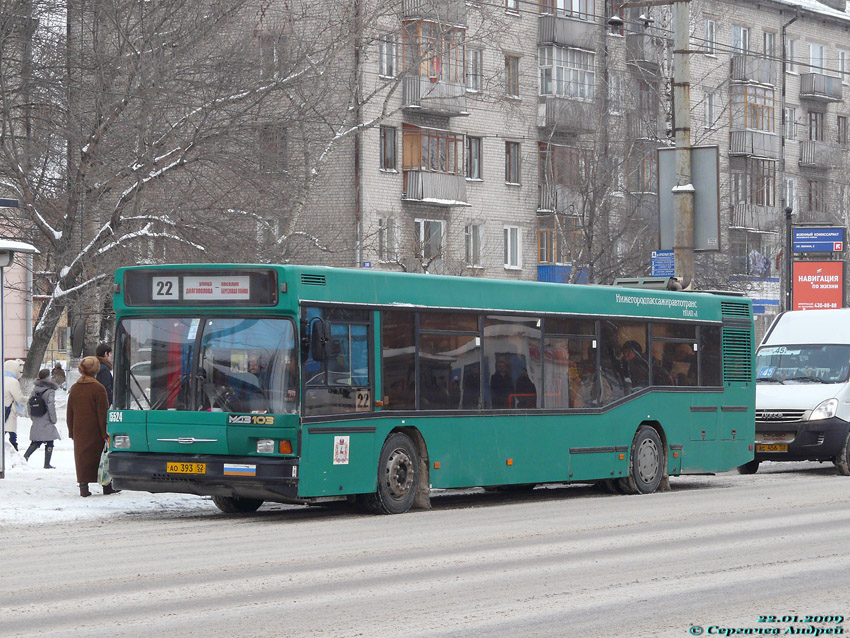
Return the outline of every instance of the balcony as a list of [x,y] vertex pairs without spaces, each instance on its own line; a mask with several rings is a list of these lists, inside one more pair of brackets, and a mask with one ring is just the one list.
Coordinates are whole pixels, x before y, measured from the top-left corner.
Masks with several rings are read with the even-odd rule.
[[799,166],[809,168],[830,168],[838,165],[841,157],[841,150],[839,146],[829,143],[818,141],[805,140],[800,143],[800,151]]
[[829,76],[817,73],[804,73],[800,75],[800,98],[821,102],[836,102],[843,101],[841,79],[838,77]]
[[777,136],[773,133],[769,133],[760,131],[740,130],[732,130],[731,135],[729,152],[730,156],[754,156],[774,159],[778,159],[779,155],[779,148]]
[[426,203],[444,206],[467,206],[466,180],[464,176],[451,174],[410,170],[406,170],[404,174],[404,189],[403,200]]
[[592,104],[578,100],[559,96],[541,96],[538,106],[538,128],[553,132],[568,134],[591,133],[595,129]]
[[657,74],[660,68],[661,46],[662,41],[651,35],[646,33],[626,33],[626,63],[636,66],[648,73]]
[[581,209],[582,198],[580,193],[562,184],[552,184],[542,183],[538,185],[538,212],[551,212],[564,213]]
[[466,104],[465,86],[459,83],[445,82],[436,77],[414,76],[404,76],[402,87],[403,108],[426,114],[453,117],[451,116],[467,115]]
[[752,231],[765,232],[772,232],[777,230],[779,222],[778,213],[776,207],[758,205],[747,203],[736,203],[733,208],[731,227],[745,229]]
[[626,132],[628,139],[643,139],[658,140],[657,120],[657,116],[650,113],[632,111],[626,114]]
[[449,25],[466,25],[466,0],[402,0],[403,20],[427,20]]
[[777,66],[775,62],[769,59],[752,55],[742,54],[732,55],[731,66],[731,77],[732,81],[743,82],[750,82],[768,85],[776,85],[777,75]]
[[590,50],[594,50],[595,35],[598,31],[598,27],[595,23],[559,15],[541,15],[538,19],[538,45],[554,44],[559,46],[584,48]]

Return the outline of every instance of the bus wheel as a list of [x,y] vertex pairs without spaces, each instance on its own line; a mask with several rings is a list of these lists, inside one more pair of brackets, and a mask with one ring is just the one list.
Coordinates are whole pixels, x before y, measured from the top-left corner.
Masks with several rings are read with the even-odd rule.
[[263,500],[257,499],[238,497],[230,497],[212,496],[213,503],[223,512],[230,514],[240,514],[253,513],[263,504]]
[[659,436],[655,429],[648,426],[643,426],[638,429],[633,440],[630,461],[629,477],[618,480],[620,487],[626,494],[648,494],[656,491],[663,477],[664,465],[663,447]]
[[839,474],[845,476],[850,476],[850,434],[849,432],[841,451],[837,457],[835,457],[834,462]]
[[753,460],[749,462],[737,467],[738,473],[742,475],[749,475],[756,474],[759,468],[760,461],[756,460]]
[[420,459],[416,447],[406,434],[398,432],[393,434],[385,441],[379,457],[377,491],[373,494],[364,495],[363,503],[368,511],[378,514],[400,514],[408,511],[412,506],[419,488],[420,478]]

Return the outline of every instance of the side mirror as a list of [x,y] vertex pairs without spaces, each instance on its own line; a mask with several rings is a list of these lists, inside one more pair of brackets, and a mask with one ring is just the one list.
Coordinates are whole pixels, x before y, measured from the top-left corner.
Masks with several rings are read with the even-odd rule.
[[310,324],[310,354],[314,361],[326,361],[328,357],[328,347],[330,336],[330,322],[316,317]]

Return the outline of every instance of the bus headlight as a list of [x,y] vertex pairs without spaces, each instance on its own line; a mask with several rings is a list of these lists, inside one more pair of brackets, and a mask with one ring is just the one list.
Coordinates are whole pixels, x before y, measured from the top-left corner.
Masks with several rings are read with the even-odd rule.
[[834,398],[830,398],[820,403],[812,412],[809,418],[811,421],[826,419],[834,417],[836,413],[838,405],[838,399]]
[[114,435],[112,438],[113,448],[118,449],[130,449],[130,437],[127,435]]
[[258,439],[256,449],[257,453],[264,454],[270,454],[275,452],[275,441],[271,439]]

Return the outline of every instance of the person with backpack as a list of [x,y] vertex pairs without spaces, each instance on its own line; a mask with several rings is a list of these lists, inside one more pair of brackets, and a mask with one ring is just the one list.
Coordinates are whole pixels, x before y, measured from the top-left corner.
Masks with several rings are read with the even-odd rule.
[[50,463],[54,447],[54,441],[61,437],[56,426],[57,420],[55,405],[55,392],[59,386],[49,379],[50,371],[46,368],[39,371],[38,378],[34,384],[33,391],[27,402],[28,409],[32,424],[30,430],[31,442],[23,457],[28,461],[30,456],[44,443],[45,450],[44,469],[56,469]]

